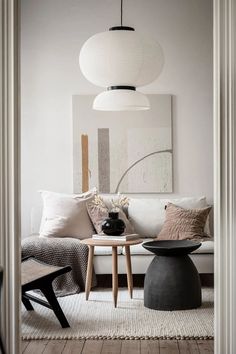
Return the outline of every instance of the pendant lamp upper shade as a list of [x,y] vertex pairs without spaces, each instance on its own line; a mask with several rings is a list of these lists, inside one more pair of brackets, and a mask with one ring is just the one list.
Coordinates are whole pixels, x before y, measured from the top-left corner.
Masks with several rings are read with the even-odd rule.
[[136,87],[145,85],[155,80],[160,75],[164,62],[164,58],[162,49],[160,45],[152,40],[143,38],[142,36],[134,31],[124,30],[114,30],[96,34],[87,40],[84,44],[81,50],[79,59],[81,71],[88,80],[94,84],[103,87],[118,86],[122,85],[127,86],[132,86]]
[[97,110],[110,111],[131,111],[148,110],[150,107],[149,101],[147,97],[138,91],[121,89],[121,90],[118,89],[114,90],[105,91],[97,95],[93,103],[93,109]]

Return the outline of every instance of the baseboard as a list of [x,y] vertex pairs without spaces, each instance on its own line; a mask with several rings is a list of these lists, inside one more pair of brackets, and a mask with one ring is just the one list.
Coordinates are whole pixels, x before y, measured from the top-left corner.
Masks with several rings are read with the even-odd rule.
[[[97,276],[97,281],[98,287],[106,288],[108,287],[112,287],[112,275],[108,274],[100,274],[98,275]],[[202,286],[209,287],[213,287],[214,285],[214,276],[213,274],[209,274],[205,273],[207,274],[200,274],[200,278]],[[143,274],[133,274],[133,282],[135,287],[143,287],[144,285],[144,279],[145,275]],[[118,278],[119,287],[127,287],[127,278],[125,274],[120,274],[119,273]]]
[[205,274],[200,274],[200,278],[202,286],[209,287],[214,287],[214,274],[204,273]]
[[[97,275],[97,281],[98,287],[102,287],[106,288],[108,287],[112,287],[112,275],[110,274],[102,274]],[[144,274],[134,274],[133,277],[133,283],[135,287],[143,287],[144,285]],[[124,274],[119,274],[118,277],[118,281],[119,287],[127,287],[127,276]]]

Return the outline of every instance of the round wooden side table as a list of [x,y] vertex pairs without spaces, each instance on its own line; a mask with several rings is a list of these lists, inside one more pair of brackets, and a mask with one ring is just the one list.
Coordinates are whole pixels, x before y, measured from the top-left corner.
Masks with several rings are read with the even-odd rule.
[[88,300],[91,287],[92,278],[93,262],[94,251],[94,247],[108,246],[112,247],[112,285],[114,305],[115,307],[117,306],[118,284],[118,265],[117,246],[124,246],[125,248],[126,265],[127,275],[128,290],[132,299],[133,289],[133,281],[131,260],[130,251],[130,246],[139,244],[143,242],[141,239],[132,240],[128,241],[106,240],[97,240],[90,238],[81,241],[81,243],[86,244],[89,248],[89,252],[87,270],[85,292],[86,290],[86,300]]

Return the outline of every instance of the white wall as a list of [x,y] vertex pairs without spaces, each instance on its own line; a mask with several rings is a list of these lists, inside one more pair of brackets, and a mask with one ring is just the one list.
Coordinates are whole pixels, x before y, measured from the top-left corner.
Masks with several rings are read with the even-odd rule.
[[[37,232],[40,219],[41,205],[40,197],[37,191],[43,189],[65,192],[72,192],[73,181],[72,130],[72,94],[97,94],[101,89],[90,84],[81,74],[78,63],[79,50],[86,39],[92,35],[119,23],[119,0],[22,0],[22,17],[21,56],[22,78],[21,92],[22,96],[22,229],[23,237],[33,232]],[[124,24],[132,26],[159,41],[163,48],[165,56],[165,66],[160,78],[141,90],[147,93],[169,93],[173,95],[173,134],[174,156],[174,192],[178,195],[206,195],[209,201],[213,201],[213,162],[212,69],[212,48],[213,44],[212,23],[213,12],[211,0],[125,0],[124,5]]]

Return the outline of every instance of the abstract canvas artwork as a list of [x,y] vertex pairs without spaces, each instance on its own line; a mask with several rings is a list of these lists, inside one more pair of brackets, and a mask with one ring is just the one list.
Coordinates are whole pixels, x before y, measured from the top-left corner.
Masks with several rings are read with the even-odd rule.
[[114,112],[96,111],[91,108],[95,96],[89,95],[74,95],[73,100],[73,144],[74,192],[79,193],[95,186],[102,193],[167,193],[172,192],[172,138],[171,95],[148,95],[152,109],[145,111]]

